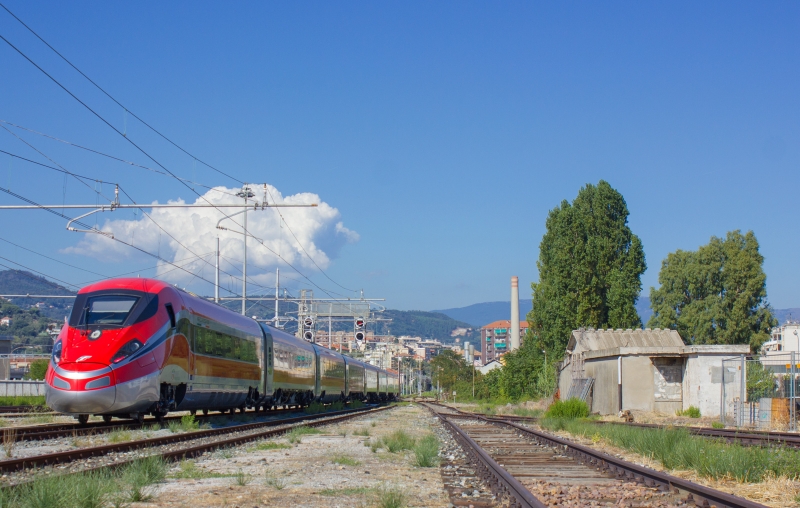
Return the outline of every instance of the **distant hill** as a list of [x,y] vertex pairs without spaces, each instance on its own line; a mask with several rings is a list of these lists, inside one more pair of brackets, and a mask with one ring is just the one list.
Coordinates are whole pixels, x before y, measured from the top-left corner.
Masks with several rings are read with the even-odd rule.
[[[510,301],[503,302],[499,301],[496,302],[490,302],[474,304],[466,307],[431,311],[431,312],[444,314],[456,320],[471,324],[473,326],[479,328],[497,320],[506,320],[510,319]],[[532,300],[528,299],[526,300],[520,300],[520,319],[524,321],[526,314],[532,309]]]
[[[444,314],[454,319],[469,323],[478,328],[497,320],[506,320],[510,318],[510,301],[501,302],[491,302],[479,303],[464,307],[431,311],[431,312]],[[636,303],[636,308],[645,326],[653,313],[650,307],[650,298],[642,296]],[[781,324],[785,323],[790,317],[796,321],[800,321],[800,308],[788,308],[786,309],[774,309],[774,314]],[[532,307],[532,300],[520,300],[520,318],[524,320],[527,313]]]
[[403,311],[388,309],[380,314],[380,318],[389,318],[393,320],[386,326],[393,336],[405,335],[426,338],[437,339],[445,343],[453,343],[455,339],[450,333],[459,328],[473,329],[467,334],[459,337],[462,342],[466,340],[474,343],[481,341],[474,339],[479,338],[479,333],[473,325],[452,318],[442,313],[419,311]]
[[[75,292],[35,274],[20,270],[5,270],[0,272],[0,294],[41,295],[74,295]],[[39,310],[42,317],[49,318],[61,322],[71,311],[73,299],[50,299],[12,298],[11,302],[22,309],[30,309],[41,303]]]

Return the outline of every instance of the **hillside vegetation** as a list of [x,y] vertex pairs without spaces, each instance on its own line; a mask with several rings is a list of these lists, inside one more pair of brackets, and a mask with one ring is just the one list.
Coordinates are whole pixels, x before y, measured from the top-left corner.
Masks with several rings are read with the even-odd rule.
[[[0,294],[41,295],[74,295],[75,292],[39,276],[26,271],[18,270],[5,270],[0,272]],[[39,311],[39,315],[61,322],[70,313],[73,303],[73,299],[50,299],[12,298],[11,302],[23,309],[34,308],[36,304],[41,302],[45,305]],[[0,334],[6,334],[1,329]]]

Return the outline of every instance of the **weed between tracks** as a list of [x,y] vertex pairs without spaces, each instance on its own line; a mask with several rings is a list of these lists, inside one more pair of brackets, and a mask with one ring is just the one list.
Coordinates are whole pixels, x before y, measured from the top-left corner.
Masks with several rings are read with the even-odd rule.
[[33,406],[46,407],[45,396],[0,396],[0,406]]
[[732,477],[739,482],[761,482],[771,477],[800,478],[800,450],[777,447],[772,448],[748,447],[699,436],[693,436],[684,428],[649,429],[612,425],[598,426],[582,420],[548,419],[540,422],[543,428],[554,431],[564,431],[587,438],[598,436],[610,444],[639,454],[660,462],[668,470],[692,470],[701,476],[719,480]]
[[302,442],[302,436],[307,435],[319,434],[323,432],[313,427],[303,426],[299,426],[301,427],[296,427],[287,432],[286,436],[289,442],[293,444],[298,444]]
[[335,464],[350,466],[356,466],[361,465],[361,462],[348,455],[340,454],[331,457],[331,462]]
[[0,490],[0,506],[7,507],[63,508],[67,507],[86,508],[99,508],[111,505],[122,506],[129,502],[145,501],[151,497],[148,487],[163,480],[166,472],[166,463],[159,457],[150,457],[132,463],[118,471],[103,470],[74,475],[55,476],[36,480],[13,490],[8,489]]

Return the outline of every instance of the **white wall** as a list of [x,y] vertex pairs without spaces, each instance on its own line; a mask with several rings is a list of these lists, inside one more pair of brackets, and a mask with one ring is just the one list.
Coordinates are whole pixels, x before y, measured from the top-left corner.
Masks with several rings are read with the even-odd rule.
[[718,417],[720,413],[722,358],[733,356],[729,355],[692,355],[686,358],[683,393],[683,409],[693,406],[698,407],[703,416]]

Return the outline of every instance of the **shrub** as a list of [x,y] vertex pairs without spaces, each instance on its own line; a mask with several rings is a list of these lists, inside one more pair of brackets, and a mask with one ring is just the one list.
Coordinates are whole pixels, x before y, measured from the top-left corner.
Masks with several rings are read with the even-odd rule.
[[406,496],[400,489],[393,487],[386,487],[384,484],[376,488],[375,493],[377,500],[377,505],[381,508],[402,508],[406,506]]
[[415,456],[413,463],[415,466],[422,467],[433,467],[438,465],[439,440],[433,434],[429,434],[424,437],[415,445],[413,449]]
[[335,464],[351,466],[357,466],[361,464],[361,462],[347,455],[339,454],[332,457],[331,461]]
[[25,377],[29,379],[36,380],[44,380],[47,369],[48,368],[49,360],[45,359],[38,359],[31,362],[28,374]]
[[576,398],[572,398],[565,401],[560,400],[553,403],[548,409],[545,414],[545,418],[564,418],[571,419],[588,417],[590,412],[588,405],[582,400]]
[[324,405],[318,402],[313,402],[303,410],[307,414],[317,414],[325,412],[326,409]]
[[359,400],[353,400],[349,402],[349,408],[352,409],[357,409],[362,408],[366,405],[361,401]]
[[296,427],[290,430],[286,435],[289,442],[294,444],[301,443],[302,436],[306,435],[319,434],[322,432],[318,429],[306,426],[299,426],[301,427]]
[[676,416],[684,416],[692,418],[701,418],[701,413],[698,407],[691,406],[685,410],[681,411],[676,411]]
[[409,450],[413,448],[415,444],[415,440],[403,430],[398,430],[382,438],[381,443],[389,452],[394,453],[405,450]]
[[725,428],[725,424],[721,422],[717,421],[713,421],[711,425],[713,429],[723,429]]

